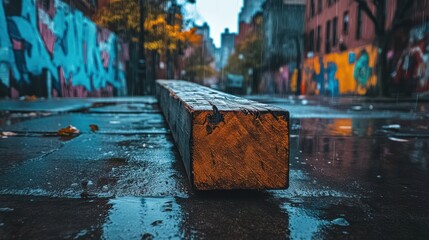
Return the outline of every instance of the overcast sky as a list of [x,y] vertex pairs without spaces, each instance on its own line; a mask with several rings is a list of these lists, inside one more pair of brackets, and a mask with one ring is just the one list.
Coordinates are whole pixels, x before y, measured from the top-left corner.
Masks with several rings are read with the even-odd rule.
[[201,25],[205,22],[209,23],[210,29],[210,34],[214,41],[216,47],[220,47],[220,35],[224,30],[225,28],[229,28],[230,32],[238,32],[238,15],[242,6],[243,0],[197,0],[195,5],[188,5],[187,9],[188,13],[188,17],[194,18],[197,24]]

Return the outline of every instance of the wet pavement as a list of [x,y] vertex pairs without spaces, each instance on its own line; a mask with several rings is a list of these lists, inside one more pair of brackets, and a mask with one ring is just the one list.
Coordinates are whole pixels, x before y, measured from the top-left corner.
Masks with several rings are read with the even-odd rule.
[[[17,135],[0,137],[0,239],[252,239],[429,239],[429,103],[422,101],[369,100],[365,99],[276,98],[259,96],[253,98],[285,108],[291,112],[290,165],[290,188],[285,190],[261,191],[234,191],[196,192],[190,189],[184,169],[167,126],[154,98],[90,99],[66,101],[51,108],[48,99],[35,110],[19,108],[22,102],[14,102],[15,108],[1,108],[0,132],[11,131]],[[55,132],[70,124],[76,126],[82,133],[74,138],[58,137]],[[100,130],[93,132],[89,124],[96,124]]]

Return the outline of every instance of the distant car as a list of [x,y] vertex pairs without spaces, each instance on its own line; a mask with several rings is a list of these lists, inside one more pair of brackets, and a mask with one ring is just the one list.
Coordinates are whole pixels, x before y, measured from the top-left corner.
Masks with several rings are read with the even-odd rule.
[[227,74],[227,84],[226,91],[233,94],[242,94],[244,93],[243,89],[244,77],[243,75]]

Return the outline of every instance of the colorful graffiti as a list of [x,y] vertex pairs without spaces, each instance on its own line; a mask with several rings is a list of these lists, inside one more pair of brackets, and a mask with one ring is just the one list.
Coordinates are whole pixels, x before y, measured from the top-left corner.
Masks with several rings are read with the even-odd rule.
[[354,70],[354,78],[359,86],[365,87],[368,82],[369,81],[372,74],[372,69],[369,65],[369,56],[366,50],[362,50],[359,54],[358,60],[356,62]]
[[267,71],[263,73],[260,84],[259,83],[258,90],[260,92],[283,95],[293,93],[296,89],[296,75],[297,77],[296,68],[296,64],[286,64],[281,66],[278,71]]
[[425,24],[414,28],[409,33],[409,40],[407,47],[401,51],[399,56],[396,61],[395,68],[392,74],[393,82],[397,87],[397,89],[407,92],[425,92],[429,91],[429,24]]
[[[126,62],[129,58],[127,45],[106,29],[99,28],[79,11],[72,8],[68,5],[59,0],[49,0],[47,5],[37,0],[22,0],[21,5],[21,13],[13,15],[9,12],[5,3],[0,3],[0,82],[3,88],[9,89],[9,95],[14,98],[27,93],[23,86],[30,85],[37,79],[47,82],[48,96],[73,97],[100,96],[126,95],[125,66]],[[18,5],[17,0],[10,4]]]
[[374,89],[377,84],[377,79],[373,70],[375,63],[377,54],[376,49],[370,46],[358,48],[348,52],[344,52],[325,54],[324,57],[314,57],[305,60],[301,90],[302,94],[309,94],[335,96],[342,95],[365,95],[370,89]]

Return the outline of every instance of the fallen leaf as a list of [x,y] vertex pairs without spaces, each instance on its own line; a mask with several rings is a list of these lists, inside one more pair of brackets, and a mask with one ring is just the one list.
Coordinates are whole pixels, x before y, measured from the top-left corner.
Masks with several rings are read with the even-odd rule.
[[37,97],[34,95],[30,95],[32,96],[24,96],[20,98],[21,100],[26,101],[33,101],[37,100]]
[[57,133],[59,136],[72,136],[80,134],[80,131],[75,127],[71,125],[68,126],[59,130]]
[[92,132],[100,131],[99,130],[99,129],[98,125],[92,124],[88,125],[90,126]]
[[12,136],[16,136],[17,134],[17,133],[5,131],[6,132],[2,132],[1,135],[2,136],[8,137]]

